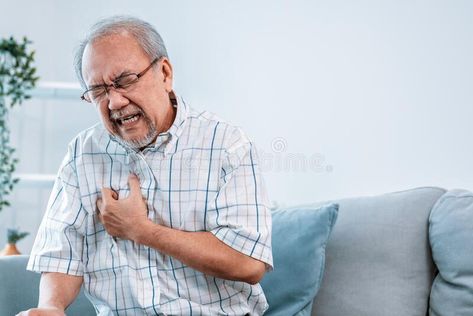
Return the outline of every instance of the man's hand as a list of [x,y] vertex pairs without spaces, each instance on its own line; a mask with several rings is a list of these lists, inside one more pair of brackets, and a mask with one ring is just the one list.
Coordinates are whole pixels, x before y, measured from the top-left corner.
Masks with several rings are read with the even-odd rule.
[[61,310],[57,308],[33,308],[26,311],[23,311],[16,315],[17,316],[65,316],[66,314]]
[[118,199],[117,193],[108,188],[102,188],[102,198],[97,199],[98,216],[101,222],[104,226],[107,232],[112,236],[135,241],[143,224],[149,221],[147,216],[148,212],[146,203],[141,194],[140,183],[138,178],[135,174],[130,174],[128,181],[130,189],[130,193],[128,197],[124,199]]

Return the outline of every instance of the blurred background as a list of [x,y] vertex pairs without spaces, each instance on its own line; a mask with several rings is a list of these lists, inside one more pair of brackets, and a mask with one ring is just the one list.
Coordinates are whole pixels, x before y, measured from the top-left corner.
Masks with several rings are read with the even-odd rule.
[[289,205],[352,196],[378,194],[421,186],[473,189],[473,94],[473,2],[468,0],[370,1],[331,0],[317,1],[292,0],[232,1],[99,1],[85,0],[78,2],[53,0],[31,1],[2,1],[0,13],[0,37],[27,37],[33,41],[40,80],[31,100],[10,111],[10,122],[12,143],[20,160],[18,174],[21,179],[11,198],[12,206],[0,213],[0,246],[5,244],[7,227],[18,227],[31,233],[19,245],[20,251],[28,253],[45,209],[54,178],[69,142],[76,134],[99,120],[95,107],[78,99],[81,93],[73,71],[73,52],[90,26],[100,18],[116,14],[130,14],[152,23],[164,38],[175,73],[175,90],[193,107],[211,111],[244,129],[257,146],[270,197],[277,205]]

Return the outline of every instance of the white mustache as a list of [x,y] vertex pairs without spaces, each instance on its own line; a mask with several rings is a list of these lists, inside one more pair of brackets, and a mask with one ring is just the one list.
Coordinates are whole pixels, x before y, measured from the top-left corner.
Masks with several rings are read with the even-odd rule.
[[127,107],[127,108],[119,110],[115,110],[111,112],[110,111],[110,116],[109,116],[111,120],[116,120],[121,119],[128,116],[139,114],[144,114],[144,113],[141,108],[138,107],[134,105],[131,105]]

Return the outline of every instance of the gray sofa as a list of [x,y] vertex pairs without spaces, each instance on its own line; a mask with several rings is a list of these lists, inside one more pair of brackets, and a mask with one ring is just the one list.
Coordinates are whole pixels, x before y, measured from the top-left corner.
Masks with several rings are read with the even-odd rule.
[[447,191],[443,189],[426,187],[371,197],[363,197],[344,199],[336,202],[340,204],[338,218],[326,249],[326,266],[322,285],[316,297],[312,315],[323,316],[340,316],[344,315],[363,316],[408,316],[415,315],[422,316],[429,315],[428,310],[430,292],[436,272],[430,249],[428,232],[430,211],[439,198]]
[[[428,229],[430,212],[435,203],[447,191],[440,188],[426,187],[370,197],[360,197],[337,200],[340,206],[337,221],[326,249],[326,267],[322,285],[315,299],[312,315],[323,316],[389,316],[428,315],[429,294],[436,272],[429,245]],[[39,275],[25,271],[27,256],[0,257],[0,315],[13,315],[18,311],[37,305]],[[81,297],[69,308],[68,315],[94,315],[94,310],[81,292]]]

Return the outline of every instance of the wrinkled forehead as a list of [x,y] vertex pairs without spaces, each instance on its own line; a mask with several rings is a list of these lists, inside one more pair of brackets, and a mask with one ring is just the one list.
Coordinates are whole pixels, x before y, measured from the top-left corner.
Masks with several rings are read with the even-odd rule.
[[141,67],[145,67],[149,62],[149,58],[136,40],[131,36],[125,33],[110,35],[93,40],[85,48],[82,60],[82,74],[85,82],[88,86],[101,83],[112,80],[123,72],[137,72]]

